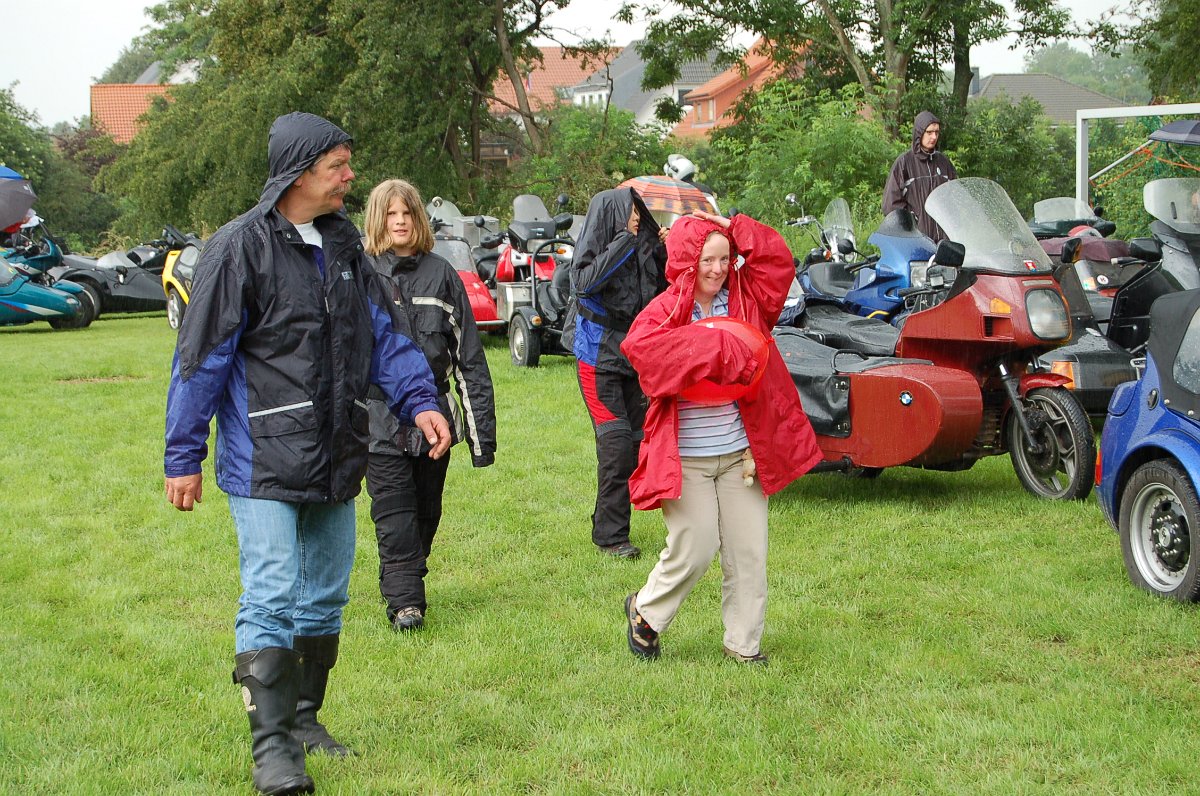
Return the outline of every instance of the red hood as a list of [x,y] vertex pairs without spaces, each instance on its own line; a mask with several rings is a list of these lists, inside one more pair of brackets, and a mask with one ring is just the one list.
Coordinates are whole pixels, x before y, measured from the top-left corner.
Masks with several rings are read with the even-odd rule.
[[682,301],[682,297],[693,297],[698,264],[703,246],[709,235],[713,233],[721,234],[729,241],[731,266],[725,283],[732,295],[737,274],[732,266],[737,261],[738,251],[735,243],[728,231],[714,222],[693,216],[685,216],[672,223],[666,243],[668,258],[666,269],[666,279],[681,298],[672,314],[673,320],[678,324],[688,323],[691,319],[692,303]]

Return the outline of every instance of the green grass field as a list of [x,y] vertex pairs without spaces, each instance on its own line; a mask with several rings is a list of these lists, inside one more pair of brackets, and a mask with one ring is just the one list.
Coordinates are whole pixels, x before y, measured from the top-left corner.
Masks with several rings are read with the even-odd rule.
[[[874,482],[829,475],[807,477],[772,499],[767,670],[741,667],[721,658],[718,569],[714,565],[663,639],[664,658],[648,664],[626,650],[621,600],[642,583],[665,536],[658,513],[636,514],[633,539],[648,552],[638,563],[601,558],[589,543],[594,444],[569,359],[547,358],[539,369],[516,370],[499,338],[488,341],[499,406],[500,450],[495,467],[477,470],[456,450],[428,582],[430,611],[425,631],[402,637],[389,630],[376,586],[377,558],[365,494],[359,502],[359,543],[342,649],[322,718],[360,757],[309,761],[320,794],[437,793],[1185,793],[1200,782],[1197,611],[1139,593],[1126,581],[1117,542],[1095,503],[1043,503],[1022,491],[1006,458],[986,461],[967,473],[891,470]],[[161,494],[163,408],[174,335],[162,317],[107,317],[80,332],[51,332],[46,326],[0,331],[0,793],[251,793],[249,738],[239,692],[230,682],[238,582],[233,524],[208,470],[205,501],[193,514],[175,512]]]

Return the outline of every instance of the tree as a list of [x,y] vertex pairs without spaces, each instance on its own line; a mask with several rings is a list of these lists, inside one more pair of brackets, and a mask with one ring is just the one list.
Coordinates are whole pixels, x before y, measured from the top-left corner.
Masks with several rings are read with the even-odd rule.
[[955,134],[954,149],[947,152],[960,176],[974,176],[994,180],[1004,188],[1017,208],[1026,218],[1031,217],[1034,201],[1072,193],[1074,182],[1074,135],[1071,129],[1052,127],[1040,104],[1027,97],[1014,105],[1006,99],[972,101],[960,131]]
[[1157,97],[1195,99],[1200,92],[1200,73],[1196,68],[1196,34],[1200,27],[1200,0],[1142,0],[1143,17],[1140,25],[1134,29],[1135,51],[1143,57],[1148,74],[1150,91]]
[[1101,51],[1091,55],[1076,49],[1066,42],[1057,42],[1028,52],[1025,58],[1025,70],[1030,73],[1047,73],[1122,101],[1138,105],[1145,104],[1151,99],[1146,71],[1128,44],[1115,54]]
[[150,66],[156,61],[157,57],[152,47],[142,39],[135,39],[131,44],[123,48],[116,61],[95,81],[102,84],[111,83],[133,83]]
[[194,60],[200,64],[197,83],[172,89],[169,102],[158,102],[126,155],[102,174],[109,189],[119,190],[132,200],[130,213],[122,222],[124,232],[151,231],[165,221],[196,228],[214,228],[254,202],[266,173],[266,131],[275,115],[302,109],[329,117],[356,136],[355,165],[359,185],[371,185],[388,176],[406,176],[428,193],[459,197],[476,193],[484,177],[480,156],[481,142],[491,123],[486,104],[504,58],[496,26],[507,27],[509,55],[516,59],[530,56],[530,39],[545,16],[544,9],[562,0],[527,0],[504,7],[500,24],[494,0],[468,0],[454,5],[436,0],[412,0],[401,9],[386,0],[170,0],[151,11],[162,26],[146,36],[166,59]]
[[17,102],[9,89],[0,88],[0,164],[16,170],[28,179],[36,183],[40,181],[51,153],[50,141],[39,129],[39,124],[36,114],[26,109]]
[[996,0],[777,0],[675,0],[681,12],[673,17],[662,16],[663,8],[652,0],[641,5],[631,4],[625,10],[630,17],[636,12],[652,19],[645,43],[638,49],[648,61],[646,85],[665,86],[677,76],[679,64],[717,48],[725,63],[741,54],[732,44],[733,32],[744,29],[767,39],[777,62],[804,65],[806,69],[822,71],[831,59],[834,71],[847,71],[863,88],[866,99],[879,110],[888,130],[895,136],[913,114],[905,96],[916,83],[940,84],[940,64],[949,60],[955,65],[953,100],[960,113],[965,107],[970,79],[969,48],[1012,33],[1025,43],[1068,34],[1069,17],[1056,0],[1016,0],[1016,17],[1010,20],[1005,6]]
[[806,211],[819,213],[834,197],[846,198],[859,218],[878,217],[882,189],[890,165],[899,152],[880,124],[864,116],[865,100],[861,87],[854,83],[836,92],[824,91],[815,96],[808,95],[803,85],[785,79],[768,84],[747,100],[740,122],[713,135],[710,181],[720,194],[723,210],[733,206],[765,222],[780,225],[791,212],[783,200],[787,193],[795,193]]
[[518,162],[505,182],[497,185],[498,192],[508,196],[515,190],[540,194],[545,201],[565,192],[570,203],[567,208],[579,214],[585,212],[591,197],[599,191],[611,188],[626,178],[648,174],[659,174],[670,150],[661,138],[659,130],[638,125],[632,113],[615,109],[604,110],[566,105],[551,111],[545,119],[545,136],[542,150]]

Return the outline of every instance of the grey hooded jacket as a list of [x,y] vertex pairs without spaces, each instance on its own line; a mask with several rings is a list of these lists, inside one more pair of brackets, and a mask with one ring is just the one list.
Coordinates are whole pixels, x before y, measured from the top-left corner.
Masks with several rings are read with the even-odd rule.
[[885,186],[882,205],[884,216],[899,207],[908,208],[916,217],[920,230],[936,242],[946,237],[940,226],[924,212],[925,201],[933,190],[940,185],[957,178],[956,170],[948,158],[939,150],[925,152],[921,146],[921,138],[926,128],[936,123],[942,126],[942,138],[945,134],[945,128],[934,114],[924,110],[916,118],[913,135],[913,143],[909,150],[900,155],[893,165]]

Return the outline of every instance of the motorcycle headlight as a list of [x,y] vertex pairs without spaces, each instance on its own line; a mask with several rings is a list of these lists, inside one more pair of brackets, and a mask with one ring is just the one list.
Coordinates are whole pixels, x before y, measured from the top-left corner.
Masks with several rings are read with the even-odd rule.
[[1049,289],[1035,289],[1026,293],[1025,298],[1026,309],[1033,334],[1042,340],[1061,340],[1070,336],[1070,322],[1066,307],[1061,296],[1057,291]]

